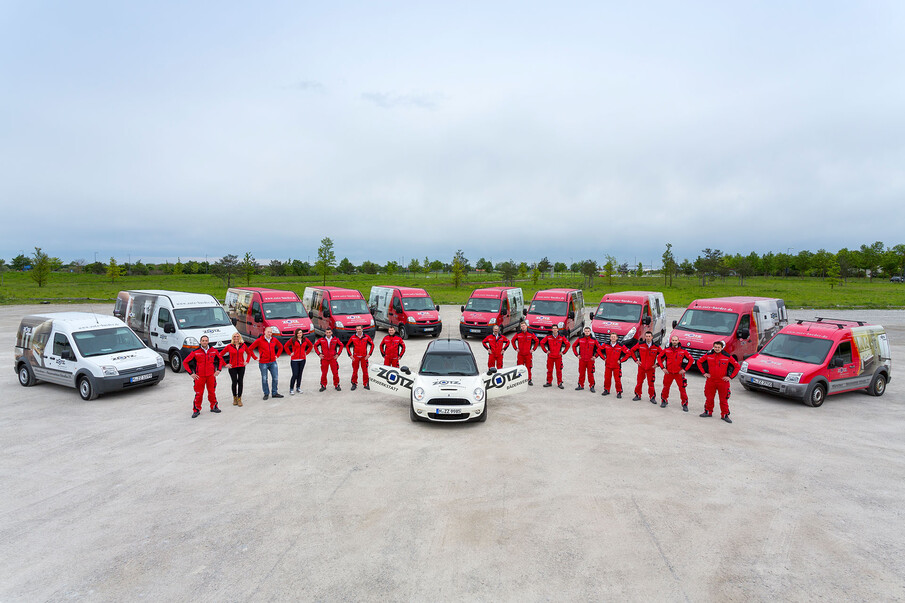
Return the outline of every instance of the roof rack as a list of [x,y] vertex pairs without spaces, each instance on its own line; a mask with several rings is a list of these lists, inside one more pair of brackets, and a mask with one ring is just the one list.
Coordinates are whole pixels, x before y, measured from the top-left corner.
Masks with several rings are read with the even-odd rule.
[[864,321],[841,319],[836,319],[824,317],[816,317],[815,320],[798,319],[796,322],[800,325],[804,323],[816,323],[829,325],[833,325],[840,329],[850,325],[853,323],[863,327],[867,323]]

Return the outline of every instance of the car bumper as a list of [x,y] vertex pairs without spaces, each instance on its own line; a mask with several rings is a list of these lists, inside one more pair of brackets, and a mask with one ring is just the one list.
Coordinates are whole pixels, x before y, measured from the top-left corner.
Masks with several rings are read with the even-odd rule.
[[485,411],[485,401],[468,405],[439,405],[435,403],[421,403],[413,400],[412,404],[416,414],[423,419],[436,422],[464,422],[476,419]]
[[[344,344],[348,342],[351,336],[355,334],[355,329],[343,329],[335,328],[333,331],[334,335],[340,339]],[[363,329],[364,334],[368,335],[373,340],[376,334],[376,326],[372,326],[367,328]]]
[[459,327],[460,335],[465,336],[480,336],[484,337],[491,334],[494,325],[476,325],[460,323]]
[[737,377],[738,381],[744,386],[750,389],[774,394],[797,399],[805,399],[810,383],[791,383],[781,380],[768,378],[761,375],[755,375],[745,372],[740,372]]
[[422,324],[414,323],[416,324],[407,323],[405,327],[410,335],[433,335],[442,332],[442,322],[436,322],[438,323]]
[[162,366],[133,374],[98,378],[92,376],[90,378],[95,389],[99,394],[103,394],[122,391],[146,385],[151,385],[159,382],[164,378],[166,366]]

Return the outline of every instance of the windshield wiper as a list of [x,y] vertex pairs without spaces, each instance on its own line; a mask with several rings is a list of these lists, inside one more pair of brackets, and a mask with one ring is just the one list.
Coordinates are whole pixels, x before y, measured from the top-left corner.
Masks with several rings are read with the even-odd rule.
[[453,376],[470,376],[475,374],[475,373],[456,371],[452,371],[448,373],[448,375]]

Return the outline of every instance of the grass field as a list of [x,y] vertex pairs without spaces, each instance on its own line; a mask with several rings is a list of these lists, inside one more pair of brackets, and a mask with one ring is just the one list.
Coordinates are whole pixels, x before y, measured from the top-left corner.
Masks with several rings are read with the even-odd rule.
[[[674,279],[672,287],[665,285],[662,277],[614,277],[611,284],[604,278],[597,278],[593,288],[585,289],[586,305],[595,306],[604,293],[627,290],[647,290],[662,291],[669,306],[685,306],[694,299],[735,295],[778,297],[784,299],[790,308],[905,308],[905,285],[876,279],[872,283],[865,279],[849,279],[847,284],[838,284],[832,289],[827,281],[815,278],[747,278],[743,287],[736,278],[719,279],[702,288],[699,278],[685,277]],[[227,287],[224,281],[211,275],[124,276],[112,284],[107,277],[90,274],[53,273],[44,287],[39,288],[27,273],[6,271],[0,283],[0,304],[112,302],[120,289],[163,289],[209,293],[222,301]],[[459,288],[454,287],[449,274],[413,275],[334,275],[326,280],[328,285],[360,289],[366,297],[372,285],[390,284],[424,287],[438,304],[464,304],[473,288],[500,285],[499,275],[471,273]],[[251,278],[251,286],[294,290],[301,294],[306,286],[321,284],[320,277],[275,277],[259,275]],[[531,299],[536,290],[558,287],[582,288],[583,277],[566,273],[561,276],[541,278],[535,286],[530,279],[515,282],[524,290],[526,299]],[[245,278],[232,280],[234,286],[246,285]]]

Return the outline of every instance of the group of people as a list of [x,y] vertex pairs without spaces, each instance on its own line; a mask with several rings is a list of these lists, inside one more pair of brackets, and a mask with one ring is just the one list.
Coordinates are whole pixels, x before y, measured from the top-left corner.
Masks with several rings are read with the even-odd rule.
[[[216,396],[216,379],[224,368],[228,369],[233,397],[233,405],[242,407],[245,366],[253,359],[258,361],[264,400],[285,397],[278,392],[279,374],[277,360],[283,353],[290,356],[291,377],[289,387],[290,394],[301,394],[302,376],[308,354],[314,351],[321,360],[320,393],[327,389],[328,371],[332,373],[334,389],[341,391],[337,361],[345,349],[352,360],[351,390],[357,389],[359,369],[362,375],[363,387],[369,390],[368,361],[375,348],[373,340],[359,326],[345,345],[327,328],[323,336],[312,343],[301,328],[295,331],[292,339],[283,345],[278,339],[276,328],[265,328],[263,335],[247,346],[238,332],[234,333],[230,344],[219,351],[210,346],[207,335],[201,338],[199,347],[187,356],[183,365],[194,381],[193,419],[200,415],[205,388],[207,392],[211,412],[221,413]],[[378,347],[385,365],[398,367],[400,358],[405,354],[405,343],[395,332],[395,328],[391,326]]]
[[569,339],[560,334],[557,326],[552,326],[552,333],[540,339],[529,331],[524,320],[511,340],[501,334],[498,326],[494,326],[491,333],[481,342],[488,353],[488,368],[502,368],[504,351],[511,346],[517,351],[516,363],[527,367],[529,384],[533,386],[532,368],[534,351],[539,348],[547,355],[545,387],[553,387],[553,374],[555,369],[558,389],[564,389],[562,374],[563,358],[570,348],[579,361],[578,391],[584,390],[586,380],[591,391],[595,392],[595,361],[598,357],[604,361],[604,396],[609,395],[611,383],[615,385],[616,397],[622,398],[622,364],[631,358],[637,366],[637,376],[633,401],[641,400],[646,381],[650,403],[657,404],[655,374],[657,366],[664,372],[659,405],[666,408],[672,383],[678,388],[683,411],[688,412],[688,401],[686,372],[696,365],[705,378],[705,407],[701,417],[712,417],[715,397],[719,398],[721,419],[732,424],[729,410],[730,382],[740,369],[738,362],[723,350],[725,343],[717,341],[712,350],[695,362],[690,353],[681,346],[677,336],[672,336],[668,346],[662,347],[653,343],[653,334],[648,330],[644,335],[643,340],[629,347],[619,343],[617,334],[610,334],[609,342],[601,344],[592,334],[590,327],[584,327],[583,334],[570,345]]

